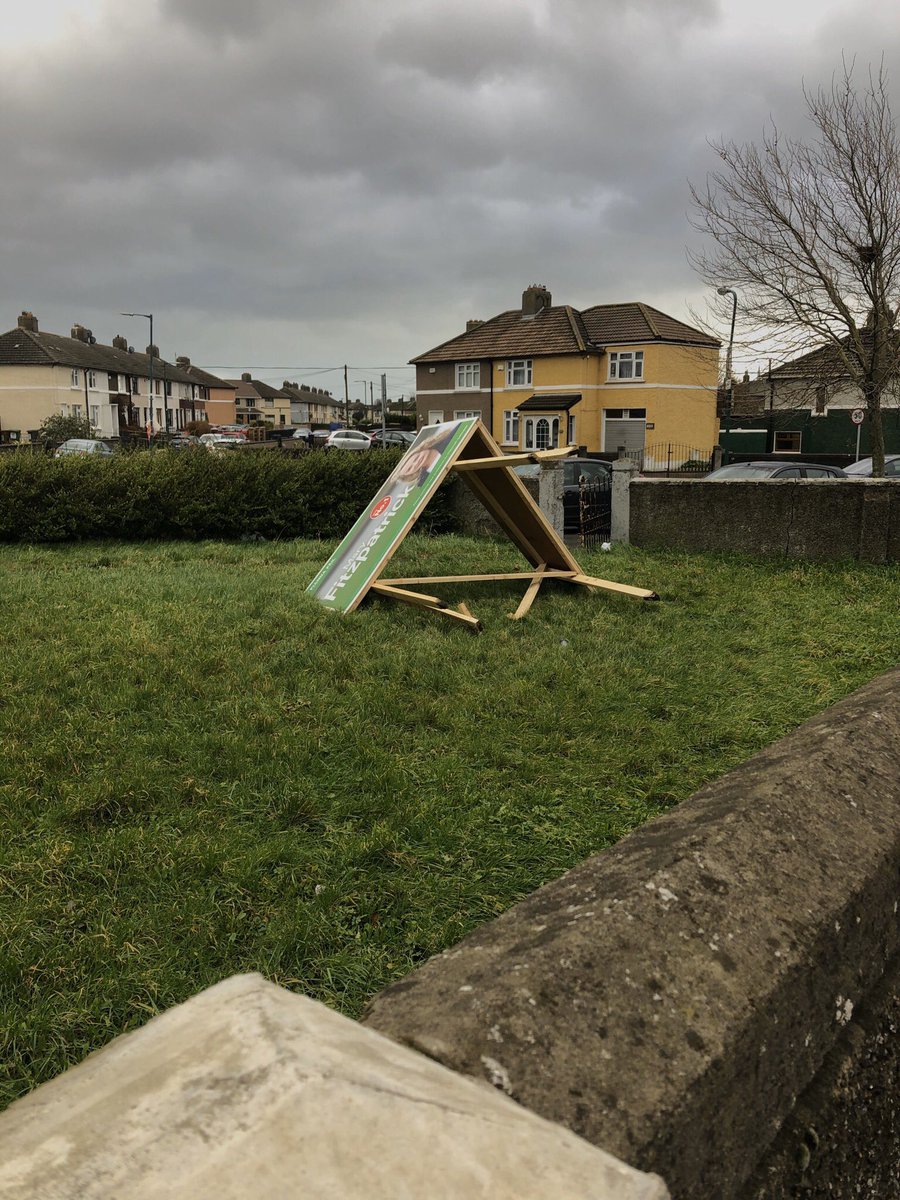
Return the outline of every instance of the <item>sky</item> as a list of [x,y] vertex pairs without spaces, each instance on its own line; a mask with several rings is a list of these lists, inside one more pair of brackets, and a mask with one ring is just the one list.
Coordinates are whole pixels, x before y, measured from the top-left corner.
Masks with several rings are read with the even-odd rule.
[[[245,372],[277,385],[286,378],[343,393],[342,365],[348,363],[351,399],[386,372],[390,396],[412,393],[415,378],[407,360],[463,331],[466,320],[517,307],[528,283],[545,284],[556,302],[578,307],[639,299],[690,323],[698,313],[726,339],[728,322],[688,263],[687,250],[699,242],[689,220],[689,181],[700,183],[717,164],[710,139],[756,140],[770,115],[789,133],[806,132],[802,87],[827,83],[845,55],[865,66],[885,60],[894,97],[900,97],[900,22],[894,5],[878,0],[473,0],[31,0],[31,4],[3,0],[4,37],[0,46],[0,332],[13,328],[22,309],[35,312],[41,329],[64,334],[78,321],[107,344],[118,332],[143,349],[150,323],[120,312],[154,313],[154,336],[164,358],[182,355],[226,378]],[[739,320],[734,354],[736,371],[760,366],[759,348],[742,340]]]

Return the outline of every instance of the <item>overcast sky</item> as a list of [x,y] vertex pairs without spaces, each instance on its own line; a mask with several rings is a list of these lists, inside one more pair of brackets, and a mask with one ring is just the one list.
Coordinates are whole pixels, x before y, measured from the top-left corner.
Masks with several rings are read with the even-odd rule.
[[[791,132],[803,132],[801,83],[827,82],[844,52],[863,64],[885,58],[895,98],[900,87],[900,27],[895,4],[876,0],[379,0],[20,0],[4,0],[0,65],[0,238],[2,269],[0,331],[12,328],[21,309],[34,310],[42,329],[65,333],[78,320],[107,344],[118,331],[143,348],[149,324],[116,315],[122,310],[154,312],[156,341],[165,358],[182,354],[224,376],[249,370],[265,380],[297,379],[339,391],[340,377],[315,371],[349,362],[352,397],[385,369],[393,396],[413,386],[407,359],[462,331],[466,320],[516,307],[528,282],[546,283],[556,302],[578,306],[640,299],[687,320],[707,299],[688,263],[688,179],[700,182],[715,164],[708,138],[756,139],[770,113]],[[736,369],[757,361],[750,348],[737,347]]]

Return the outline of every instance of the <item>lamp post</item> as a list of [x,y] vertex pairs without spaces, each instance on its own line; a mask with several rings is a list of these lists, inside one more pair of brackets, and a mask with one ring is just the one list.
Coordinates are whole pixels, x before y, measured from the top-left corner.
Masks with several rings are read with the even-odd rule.
[[153,420],[153,353],[154,349],[153,332],[153,315],[148,313],[140,313],[128,312],[119,314],[128,317],[142,317],[149,320],[150,326],[149,367],[148,392],[148,443],[152,437],[154,425]]
[[[725,427],[726,437],[730,439],[732,410],[733,412],[733,388],[732,359],[735,323],[737,303],[737,293],[732,289],[722,286],[717,289],[717,294],[724,296],[729,294],[732,298],[732,311],[728,346],[726,358],[725,379],[727,390],[724,409],[725,415]],[[726,455],[730,452],[726,449]]]

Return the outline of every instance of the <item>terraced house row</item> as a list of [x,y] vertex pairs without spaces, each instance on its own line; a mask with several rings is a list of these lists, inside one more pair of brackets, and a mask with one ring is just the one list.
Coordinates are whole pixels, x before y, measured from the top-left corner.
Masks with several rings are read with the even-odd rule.
[[327,423],[335,418],[339,403],[326,391],[287,381],[278,390],[244,372],[240,380],[222,379],[192,364],[188,356],[178,356],[173,363],[161,357],[158,347],[148,345],[144,352],[133,349],[124,336],[116,335],[109,346],[98,342],[89,329],[75,323],[69,336],[40,331],[35,314],[25,311],[19,316],[16,328],[0,335],[0,442],[27,442],[47,417],[57,414],[87,418],[100,437],[117,438],[127,431],[177,432],[196,420],[222,425],[252,424],[260,421],[273,425]]
[[469,320],[465,332],[412,359],[417,371],[417,418],[419,426],[477,414],[492,431],[495,438],[507,451],[541,449],[573,442],[592,452],[643,451],[645,465],[652,468],[656,445],[664,464],[667,443],[687,444],[707,451],[715,444],[719,426],[716,413],[719,341],[641,302],[599,305],[583,310],[553,304],[550,292],[542,285],[530,285],[523,293],[521,306],[485,321]]

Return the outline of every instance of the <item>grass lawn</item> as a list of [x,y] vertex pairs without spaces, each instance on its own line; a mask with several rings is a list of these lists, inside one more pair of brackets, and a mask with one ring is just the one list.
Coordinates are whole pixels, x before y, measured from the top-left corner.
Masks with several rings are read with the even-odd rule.
[[[355,1015],[369,995],[587,855],[610,844],[900,658],[900,571],[896,568],[770,564],[619,549],[579,555],[588,572],[658,590],[659,605],[546,584],[525,622],[509,623],[521,586],[472,584],[444,594],[464,598],[486,625],[481,636],[405,606],[375,601],[345,619],[327,612],[303,594],[329,547],[306,542],[163,544],[0,549],[5,648],[0,663],[0,1042],[0,1102],[7,1102],[117,1035],[229,974],[252,969]],[[516,569],[515,551],[497,542],[412,538],[395,561],[395,575]]]

